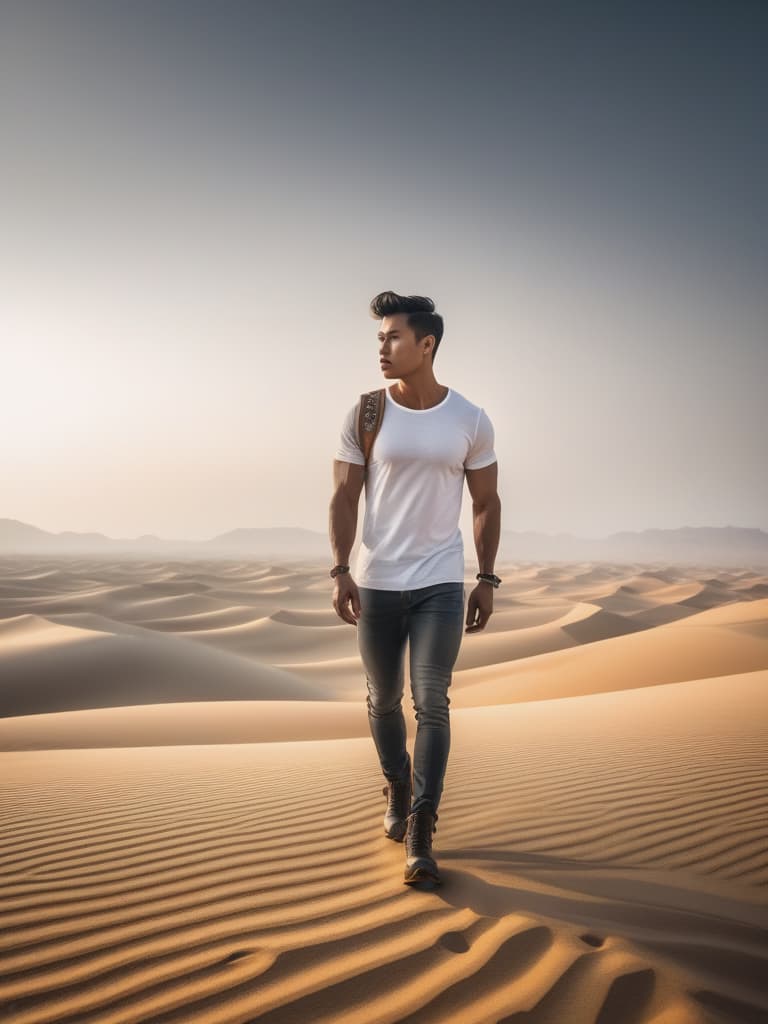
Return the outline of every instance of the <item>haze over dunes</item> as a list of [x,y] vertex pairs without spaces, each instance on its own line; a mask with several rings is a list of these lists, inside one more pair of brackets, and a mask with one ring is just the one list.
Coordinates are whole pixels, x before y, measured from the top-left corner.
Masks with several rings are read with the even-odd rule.
[[[116,539],[103,534],[67,531],[55,533],[12,519],[0,518],[0,557],[7,555],[127,557],[181,559],[222,558],[288,562],[323,560],[327,557],[328,532],[294,527],[255,528],[237,528],[216,536],[194,541],[148,535]],[[738,527],[684,527],[674,529],[650,529],[639,531],[624,531],[601,537],[585,537],[567,533],[549,534],[532,531],[501,530],[500,556],[520,561],[598,561],[679,563],[693,566],[701,562],[722,567],[737,565],[768,569],[768,532],[758,528]],[[359,535],[350,556],[355,559],[360,542]],[[471,542],[467,540],[464,548],[471,551]],[[470,528],[464,535],[471,539]]]
[[[383,838],[380,770],[368,729],[355,629],[335,617],[326,566],[247,562],[4,558],[0,561],[0,739],[2,774],[0,1013],[4,1022],[218,1022],[529,1021],[563,1023],[758,1021],[767,1013],[768,876],[765,724],[768,707],[768,575],[742,568],[617,566],[608,563],[500,564],[494,613],[484,633],[465,635],[452,684],[452,749],[434,845],[445,883],[431,894],[402,885],[403,847]],[[411,750],[415,732],[406,659],[406,712]]]

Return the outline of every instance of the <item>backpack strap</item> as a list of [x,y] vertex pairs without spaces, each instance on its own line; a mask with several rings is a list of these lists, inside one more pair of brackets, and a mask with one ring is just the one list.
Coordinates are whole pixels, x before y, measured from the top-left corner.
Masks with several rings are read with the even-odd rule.
[[365,465],[367,469],[373,444],[381,427],[385,406],[385,389],[381,388],[362,394],[360,400],[357,431],[359,441],[365,457]]

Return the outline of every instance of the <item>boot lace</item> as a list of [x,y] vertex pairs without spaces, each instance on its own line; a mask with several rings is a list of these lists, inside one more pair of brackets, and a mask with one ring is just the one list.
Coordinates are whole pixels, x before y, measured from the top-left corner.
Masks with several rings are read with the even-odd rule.
[[424,812],[416,811],[409,819],[409,827],[406,837],[407,850],[409,855],[417,855],[423,853],[431,854],[432,835],[436,830],[437,817],[425,810]]

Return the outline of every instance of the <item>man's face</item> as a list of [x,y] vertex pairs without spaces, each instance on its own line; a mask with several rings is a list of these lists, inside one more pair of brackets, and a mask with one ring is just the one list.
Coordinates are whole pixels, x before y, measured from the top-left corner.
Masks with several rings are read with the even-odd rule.
[[[378,334],[379,356],[382,373],[386,379],[401,378],[418,369],[427,358],[431,362],[431,354],[425,354],[425,342],[431,346],[434,342],[434,338],[431,334],[418,341],[412,329],[407,324],[407,313],[400,313],[382,318]],[[388,361],[382,364],[382,360]]]

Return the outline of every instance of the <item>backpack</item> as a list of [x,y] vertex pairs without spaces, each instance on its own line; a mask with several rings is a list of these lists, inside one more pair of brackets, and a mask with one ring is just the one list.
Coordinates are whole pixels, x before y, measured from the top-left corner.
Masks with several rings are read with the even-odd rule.
[[374,441],[380,430],[386,404],[385,387],[361,394],[360,400],[357,429],[358,440],[365,458],[365,467],[367,468]]

